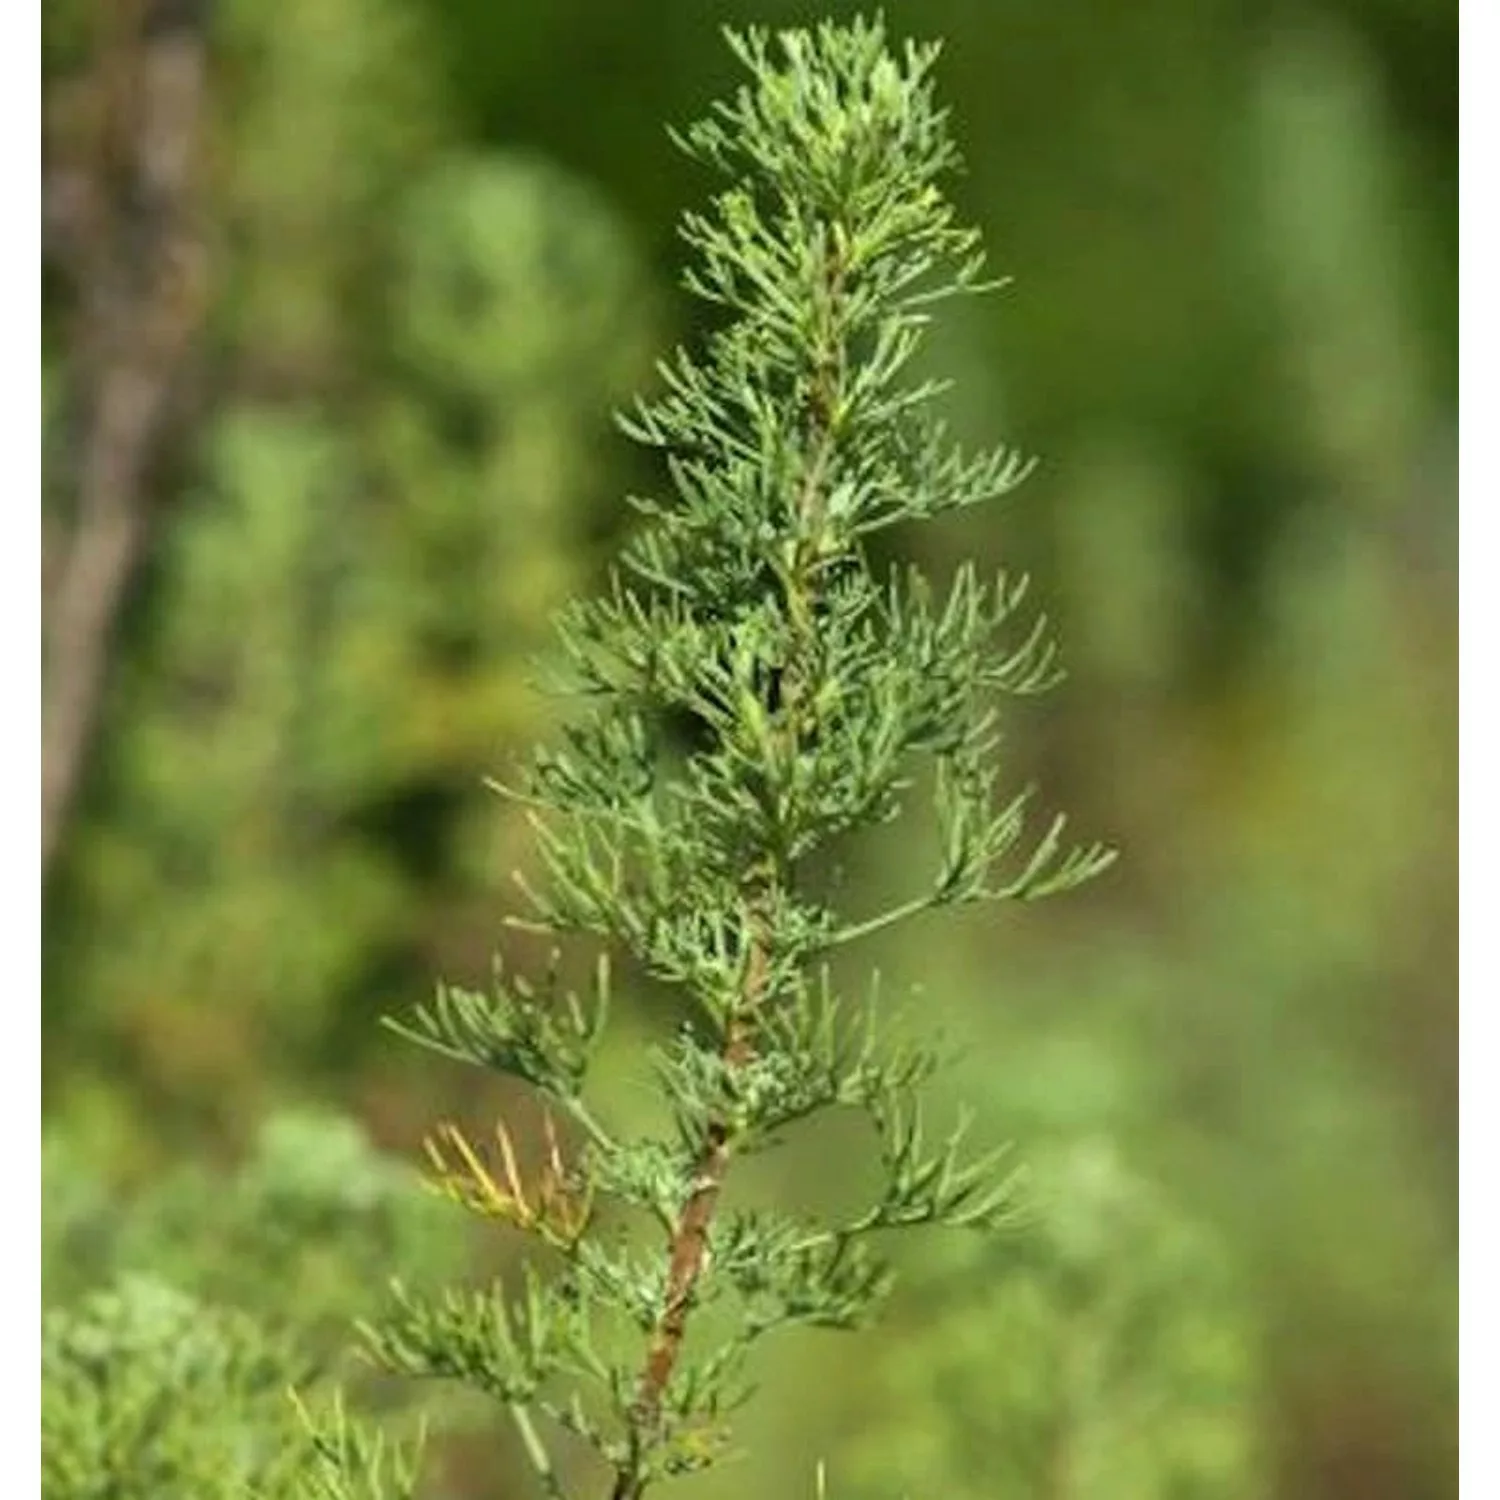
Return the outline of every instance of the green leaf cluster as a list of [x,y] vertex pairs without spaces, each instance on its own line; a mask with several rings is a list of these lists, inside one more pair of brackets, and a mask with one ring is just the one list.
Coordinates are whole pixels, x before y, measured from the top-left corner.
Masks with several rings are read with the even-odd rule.
[[284,1493],[288,1375],[302,1375],[289,1351],[270,1338],[249,1315],[211,1309],[163,1282],[133,1277],[69,1310],[53,1310],[43,1322],[43,1493],[51,1500],[82,1500],[109,1495],[170,1500],[227,1500],[259,1486]]
[[[352,1121],[306,1111],[271,1115],[247,1159],[235,1168],[190,1163],[157,1175],[137,1192],[122,1191],[92,1174],[78,1139],[53,1129],[44,1142],[42,1456],[46,1500],[402,1500],[413,1493],[414,1458],[349,1416],[330,1381],[339,1375],[367,1386],[343,1359],[348,1319],[365,1309],[386,1265],[395,1258],[420,1282],[457,1274],[465,1249],[410,1167],[376,1152]],[[400,1410],[385,1395],[388,1419]]]
[[291,1384],[312,1378],[313,1368],[286,1338],[271,1335],[247,1313],[207,1304],[151,1276],[131,1276],[67,1309],[53,1309],[43,1321],[42,1492],[47,1500],[414,1500],[416,1479],[415,1451],[390,1442],[376,1431],[351,1421],[339,1397],[310,1409],[294,1395]]

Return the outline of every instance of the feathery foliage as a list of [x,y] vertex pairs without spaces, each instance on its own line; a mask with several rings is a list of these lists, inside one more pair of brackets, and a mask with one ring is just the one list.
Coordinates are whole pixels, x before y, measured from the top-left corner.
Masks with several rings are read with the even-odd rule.
[[247,1313],[204,1302],[154,1277],[134,1276],[46,1316],[43,1327],[42,1440],[43,1495],[54,1500],[414,1500],[417,1455],[348,1417],[340,1396],[310,1408],[288,1392],[292,1382],[309,1379],[312,1368],[285,1337],[272,1334]]
[[[190,1166],[156,1177],[143,1192],[120,1198],[92,1175],[76,1138],[50,1134],[43,1157],[45,1282],[41,1373],[43,1494],[52,1500],[408,1500],[415,1484],[413,1457],[399,1444],[352,1419],[328,1382],[342,1372],[342,1332],[383,1264],[395,1257],[425,1284],[453,1275],[464,1255],[412,1170],[377,1153],[351,1122],[336,1116],[284,1112],[268,1120],[250,1157],[233,1173]],[[306,1392],[306,1404],[288,1399],[294,1385]],[[388,1397],[380,1403],[389,1422],[397,1415]]]
[[[622,420],[627,433],[662,456],[669,494],[632,501],[644,520],[600,596],[561,614],[562,687],[586,709],[503,795],[528,810],[545,878],[522,886],[534,910],[521,924],[560,937],[589,935],[687,996],[692,1018],[652,1064],[673,1124],[663,1135],[625,1139],[585,1099],[588,1064],[607,1017],[611,970],[602,957],[589,994],[567,994],[557,968],[536,988],[499,970],[484,994],[447,987],[397,1029],[436,1052],[525,1080],[548,1104],[544,1164],[529,1175],[506,1125],[488,1151],[446,1125],[428,1143],[435,1186],[468,1209],[532,1235],[544,1252],[514,1296],[501,1287],[428,1296],[398,1286],[389,1314],[363,1330],[372,1355],[399,1373],[461,1381],[508,1407],[547,1495],[575,1492],[546,1440],[550,1424],[585,1440],[610,1469],[613,1500],[636,1500],[663,1478],[708,1467],[726,1453],[751,1347],[778,1326],[858,1327],[872,1315],[892,1281],[873,1241],[879,1231],[922,1223],[995,1229],[1015,1214],[1017,1177],[999,1154],[969,1156],[960,1131],[930,1140],[917,1093],[935,1058],[888,1041],[876,992],[861,1004],[838,993],[831,960],[856,940],[934,907],[1036,898],[1075,887],[1111,862],[1110,850],[1065,843],[1062,819],[1030,832],[1031,789],[998,788],[998,700],[1042,691],[1058,678],[1045,620],[1024,617],[1025,581],[962,570],[943,592],[910,567],[877,577],[865,551],[874,533],[1007,495],[1030,467],[1010,449],[962,453],[933,411],[944,384],[917,373],[933,306],[987,288],[978,233],[961,225],[939,186],[959,160],[932,85],[936,46],[890,47],[879,21],[729,36],[749,78],[676,142],[732,182],[682,226],[695,258],[685,284],[723,314],[704,348],[663,362],[661,391]],[[817,1223],[784,1209],[720,1209],[732,1162],[833,1105],[863,1110],[875,1127],[885,1182],[875,1202],[845,1223]],[[846,834],[902,815],[924,758],[934,765],[941,862],[911,899],[873,915],[843,911],[817,860]],[[619,1231],[633,1217],[655,1228],[648,1242]]]

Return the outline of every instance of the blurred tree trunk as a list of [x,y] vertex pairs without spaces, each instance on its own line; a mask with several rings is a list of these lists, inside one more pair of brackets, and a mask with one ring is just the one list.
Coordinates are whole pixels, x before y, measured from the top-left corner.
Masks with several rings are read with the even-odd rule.
[[205,6],[192,0],[139,0],[107,8],[92,70],[72,88],[59,88],[49,111],[44,185],[44,252],[67,280],[73,321],[68,348],[69,384],[75,406],[76,449],[70,457],[70,505],[66,526],[49,528],[43,597],[42,866],[44,878],[58,850],[94,740],[117,619],[148,540],[152,516],[151,477],[170,429],[172,402],[203,316],[205,275],[196,193],[206,71]]

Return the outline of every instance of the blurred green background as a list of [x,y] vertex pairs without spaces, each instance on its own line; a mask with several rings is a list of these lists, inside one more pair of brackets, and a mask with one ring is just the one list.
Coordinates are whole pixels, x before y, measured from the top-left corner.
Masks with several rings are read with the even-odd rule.
[[[965,556],[1030,568],[1061,633],[1069,682],[1007,728],[1013,766],[1125,855],[1110,877],[1055,905],[937,917],[898,931],[879,955],[888,991],[957,1044],[937,1104],[966,1100],[1032,1164],[1043,1210],[1031,1235],[992,1247],[937,1238],[901,1247],[902,1285],[880,1329],[790,1342],[766,1368],[740,1463],[679,1486],[686,1496],[809,1495],[820,1455],[836,1497],[1055,1500],[1423,1500],[1457,1493],[1457,5],[1429,0],[891,0],[891,30],[947,40],[939,77],[969,169],[952,190],[1013,286],[942,321],[930,362],[958,379],[950,418],[965,440],[1012,440],[1044,461],[1014,502],[896,540],[938,574]],[[852,6],[706,0],[221,0],[210,20],[196,203],[210,290],[189,384],[149,480],[150,536],[110,636],[99,719],[44,893],[45,1300],[63,1310],[130,1270],[263,1311],[287,1301],[287,1275],[247,1242],[232,1274],[221,1256],[275,1158],[287,1172],[330,1150],[329,1182],[377,1170],[336,1114],[355,1116],[380,1148],[408,1158],[436,1112],[482,1116],[516,1101],[407,1052],[375,1023],[451,980],[541,956],[501,928],[526,831],[480,786],[553,722],[531,679],[551,608],[600,577],[647,473],[608,419],[699,315],[679,291],[674,219],[712,186],[665,138],[735,79],[721,23],[805,24]],[[73,478],[87,434],[90,285],[60,260],[44,265],[45,573],[79,525]],[[48,0],[42,58],[50,160],[76,148],[115,46],[103,0]],[[386,1273],[444,1258],[404,1230],[362,1239],[376,1192],[306,1230],[360,1241],[343,1273],[300,1271],[308,1323],[375,1305]],[[467,1500],[532,1493],[511,1440],[479,1430],[451,1443],[431,1493]],[[861,1164],[869,1142],[831,1130],[748,1187],[816,1200]],[[627,998],[605,1079],[619,1113],[639,1107],[638,1046],[661,1025],[645,992]],[[850,853],[856,894],[898,889],[924,833],[908,829]]]

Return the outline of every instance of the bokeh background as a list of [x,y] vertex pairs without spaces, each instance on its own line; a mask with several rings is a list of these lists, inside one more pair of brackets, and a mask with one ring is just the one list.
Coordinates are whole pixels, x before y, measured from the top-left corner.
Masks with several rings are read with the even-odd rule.
[[[952,190],[1013,286],[946,316],[930,346],[964,439],[1014,441],[1043,460],[1014,501],[897,541],[939,575],[964,556],[1029,568],[1063,639],[1068,683],[1008,724],[1013,767],[1125,855],[1106,879],[1052,905],[941,916],[894,933],[878,954],[887,991],[956,1045],[934,1105],[966,1101],[1031,1163],[1042,1209],[1032,1233],[994,1246],[938,1237],[900,1247],[901,1289],[878,1330],[790,1339],[766,1366],[742,1461],[680,1488],[706,1498],[809,1494],[822,1456],[833,1496],[1079,1500],[1425,1500],[1457,1492],[1457,23],[1448,0],[889,0],[891,30],[947,40],[938,78],[969,166]],[[384,1221],[383,1185],[435,1116],[530,1107],[412,1053],[376,1024],[451,980],[543,956],[501,928],[527,835],[482,785],[555,721],[531,680],[552,607],[597,580],[629,520],[622,496],[652,479],[609,418],[699,315],[679,290],[674,218],[712,186],[665,138],[735,79],[721,23],[806,24],[853,8],[775,0],[222,0],[214,5],[48,0],[44,20],[44,532],[46,1301],[65,1311],[127,1271],[323,1330],[377,1304],[386,1274],[450,1259],[466,1228],[456,1211],[431,1233]],[[476,1500],[532,1494],[513,1442],[460,1414],[433,1467],[432,1495]],[[746,1187],[820,1201],[861,1170],[870,1143],[835,1123]],[[603,1083],[619,1116],[644,1108],[639,1049],[661,1026],[649,994],[627,988]],[[850,858],[855,893],[897,890],[926,832],[908,829]],[[504,1245],[464,1247],[475,1264],[514,1262]]]

